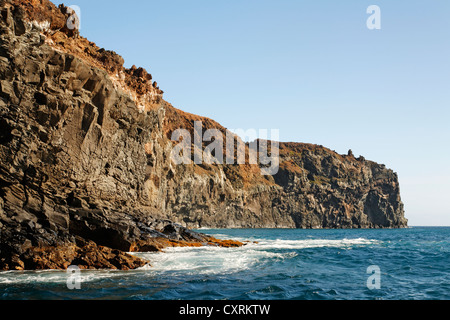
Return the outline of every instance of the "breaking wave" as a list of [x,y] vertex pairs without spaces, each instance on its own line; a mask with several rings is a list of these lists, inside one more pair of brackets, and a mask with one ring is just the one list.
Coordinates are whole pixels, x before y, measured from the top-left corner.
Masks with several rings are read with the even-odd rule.
[[[243,230],[201,230],[217,238],[250,241],[246,246],[238,248],[203,247],[199,248],[168,248],[162,253],[143,253],[135,254],[149,260],[151,265],[132,271],[80,271],[81,290],[70,290],[67,285],[68,273],[63,271],[9,272],[0,272],[0,299],[117,299],[208,300],[221,299],[238,300],[281,299],[309,300],[322,299],[448,299],[450,290],[450,274],[448,270],[450,239],[450,228],[413,228],[394,230],[274,230],[270,229],[256,230],[251,229]],[[375,291],[368,290],[368,266],[378,265],[382,272],[382,289]]]
[[135,254],[152,262],[150,266],[146,266],[142,269],[155,271],[172,272],[180,271],[192,274],[211,274],[237,272],[244,270],[250,269],[255,266],[263,263],[279,261],[296,257],[298,254],[297,250],[308,248],[320,248],[325,247],[349,249],[355,246],[367,246],[380,243],[378,240],[370,240],[362,238],[356,239],[328,240],[323,239],[299,240],[263,240],[252,242],[241,248],[222,248],[212,247],[190,248],[168,248],[162,253],[145,253]]

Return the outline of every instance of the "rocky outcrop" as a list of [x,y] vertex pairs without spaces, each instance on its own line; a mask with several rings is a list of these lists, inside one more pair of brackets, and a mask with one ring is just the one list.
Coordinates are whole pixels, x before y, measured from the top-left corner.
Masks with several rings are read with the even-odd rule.
[[68,244],[59,246],[37,247],[28,248],[24,253],[19,256],[12,256],[13,260],[8,264],[8,269],[13,270],[44,270],[48,269],[59,270],[64,270],[72,265],[77,266],[81,269],[93,269],[130,270],[142,267],[148,264],[148,262],[121,251],[97,245],[93,242],[89,242],[80,247],[75,244]]
[[348,155],[343,156],[321,146],[291,143],[281,143],[280,148],[281,164],[279,173],[275,177],[276,183],[282,186],[284,191],[279,201],[290,210],[296,212],[294,220],[297,227],[308,228],[394,228],[407,226],[407,221],[404,217],[404,209],[401,200],[397,174],[382,165],[366,160],[362,157],[356,159],[350,151]]
[[[177,128],[184,128],[193,133],[195,121],[202,121],[204,130],[215,128],[226,134],[227,129],[210,119],[189,114],[175,108],[163,99],[163,93],[146,70],[135,67],[124,69],[122,57],[113,52],[102,49],[65,26],[70,13],[65,6],[56,7],[48,0],[1,0],[0,35],[0,269],[63,268],[74,261],[87,267],[132,268],[142,265],[138,258],[131,258],[123,252],[188,244],[233,246],[241,243],[227,243],[190,231],[185,228],[208,227],[344,228],[394,228],[406,226],[397,175],[379,164],[349,155],[343,156],[320,146],[290,143],[280,144],[280,169],[275,176],[263,176],[259,164],[225,165],[192,164],[175,165],[170,157],[175,143],[170,137]],[[95,252],[95,256],[82,260],[89,252]],[[56,257],[52,249],[62,253]]]

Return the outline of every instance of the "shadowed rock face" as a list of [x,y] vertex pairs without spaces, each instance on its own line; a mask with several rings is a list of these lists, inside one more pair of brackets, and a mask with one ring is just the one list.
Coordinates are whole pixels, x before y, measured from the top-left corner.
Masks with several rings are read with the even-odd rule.
[[[193,233],[185,239],[188,227],[380,228],[385,227],[394,228],[407,226],[401,201],[397,175],[383,166],[352,155],[342,156],[321,146],[291,143],[280,143],[280,171],[274,176],[263,176],[258,165],[175,165],[171,160],[171,152],[175,143],[169,140],[173,131],[182,127],[192,132],[194,121],[203,121],[204,129],[217,128],[224,133],[228,131],[213,120],[189,114],[174,108],[162,98],[163,93],[152,80],[152,76],[142,68],[124,69],[122,58],[112,51],[106,51],[62,26],[67,19],[65,7],[57,8],[47,0],[1,0],[0,24],[0,269],[37,268],[31,253],[54,248],[64,248],[68,258],[55,265],[66,267],[66,262],[80,261],[80,256],[92,249],[99,255],[91,263],[97,267],[121,266],[116,261],[122,261],[125,269],[141,265],[142,261],[131,261],[120,256],[133,248],[151,246],[156,238],[199,243],[212,243],[202,235]],[[172,221],[177,222],[176,232],[169,232]],[[107,253],[98,247],[112,248]]]

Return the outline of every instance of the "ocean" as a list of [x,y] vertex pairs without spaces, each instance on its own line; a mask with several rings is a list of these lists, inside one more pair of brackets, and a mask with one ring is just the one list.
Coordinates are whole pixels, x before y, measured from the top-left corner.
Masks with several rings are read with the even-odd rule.
[[138,255],[151,261],[152,266],[132,271],[82,271],[73,275],[64,271],[12,272],[0,272],[0,300],[70,300],[74,299],[103,300],[446,300],[450,299],[450,228],[438,227],[414,227],[409,229],[387,230],[296,230],[274,229],[243,229],[199,230],[201,232],[225,239],[233,239],[253,242],[241,248],[167,248],[164,253],[142,253]]

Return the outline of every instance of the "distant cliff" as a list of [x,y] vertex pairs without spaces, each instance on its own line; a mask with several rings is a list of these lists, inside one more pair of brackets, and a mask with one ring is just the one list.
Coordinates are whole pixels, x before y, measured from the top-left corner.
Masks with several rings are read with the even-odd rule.
[[[397,228],[407,226],[396,173],[380,165],[349,154],[344,156],[320,146],[295,143],[279,143],[280,169],[274,176],[263,176],[259,164],[227,165],[189,164],[175,165],[170,157],[175,144],[171,139],[172,133],[181,127],[193,133],[195,121],[201,121],[205,130],[215,128],[226,134],[228,130],[210,119],[186,113],[173,107],[163,99],[163,92],[145,69],[133,67],[129,69],[123,68],[123,58],[111,51],[101,49],[65,26],[70,13],[65,6],[56,7],[48,0],[0,0],[0,194],[0,268],[22,267],[22,254],[36,248],[89,243],[123,251],[153,237],[171,234],[172,221],[189,228],[204,227],[235,228]],[[176,230],[176,239],[182,240],[185,231]],[[185,240],[196,236],[189,234]]]

